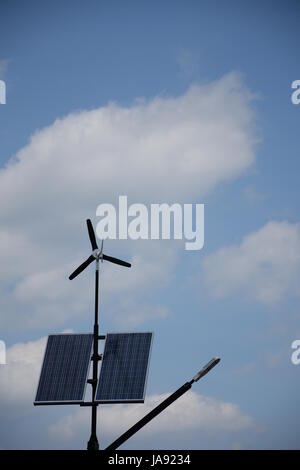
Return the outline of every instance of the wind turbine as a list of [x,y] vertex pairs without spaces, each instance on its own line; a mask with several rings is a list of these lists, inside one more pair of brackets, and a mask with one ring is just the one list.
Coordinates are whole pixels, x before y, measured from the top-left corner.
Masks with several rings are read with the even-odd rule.
[[103,260],[107,261],[123,266],[127,267],[131,267],[131,264],[120,259],[105,255],[103,252],[103,239],[101,245],[101,249],[99,249],[97,244],[95,235],[93,227],[90,219],[86,220],[90,240],[92,248],[92,254],[78,267],[75,270],[69,277],[70,280],[74,279],[77,276],[87,267],[94,261],[96,260],[96,271],[97,269],[97,263],[100,259],[103,263]]
[[[90,219],[86,219],[87,226],[92,249],[92,254],[78,267],[75,270],[69,277],[71,281],[77,276],[94,261],[96,261],[95,272],[95,312],[94,331],[93,354],[92,358],[93,364],[93,378],[89,381],[92,385],[92,402],[94,402],[95,398],[98,379],[98,363],[101,359],[101,357],[98,353],[98,340],[102,338],[99,335],[98,312],[99,288],[99,261],[106,261],[126,267],[131,267],[131,264],[127,262],[114,257],[108,256],[103,253],[103,239],[101,245],[101,249],[98,247],[92,223]],[[92,405],[92,411],[91,434],[88,444],[88,450],[99,450],[99,445],[96,433],[97,421],[97,405],[96,403]]]

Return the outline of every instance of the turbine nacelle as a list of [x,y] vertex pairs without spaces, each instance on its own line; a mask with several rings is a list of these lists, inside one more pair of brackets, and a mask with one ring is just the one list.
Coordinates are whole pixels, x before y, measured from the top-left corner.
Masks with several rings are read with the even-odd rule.
[[93,255],[95,259],[99,261],[100,259],[103,263],[103,239],[101,242],[101,249],[98,248],[93,250],[92,255]]

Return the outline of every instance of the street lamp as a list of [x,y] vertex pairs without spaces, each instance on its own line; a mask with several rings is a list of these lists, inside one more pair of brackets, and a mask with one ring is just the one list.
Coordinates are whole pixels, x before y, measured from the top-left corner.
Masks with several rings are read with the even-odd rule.
[[187,382],[178,389],[139,421],[107,447],[104,451],[114,451],[127,440],[131,437],[160,413],[191,388],[193,383],[197,382],[201,378],[205,375],[214,367],[220,362],[220,358],[217,357],[210,360],[191,380]]

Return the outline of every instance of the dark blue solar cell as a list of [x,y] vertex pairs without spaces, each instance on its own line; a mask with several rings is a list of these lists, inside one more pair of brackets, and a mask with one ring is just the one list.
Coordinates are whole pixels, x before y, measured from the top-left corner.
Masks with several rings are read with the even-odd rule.
[[89,371],[93,341],[93,334],[60,334],[58,335],[50,335],[48,339],[37,392],[34,404],[55,404],[59,402],[81,403],[83,399]]
[[99,380],[96,395],[96,401],[102,403],[109,403],[144,402],[145,391],[152,340],[153,333],[112,333],[107,335],[105,345]]

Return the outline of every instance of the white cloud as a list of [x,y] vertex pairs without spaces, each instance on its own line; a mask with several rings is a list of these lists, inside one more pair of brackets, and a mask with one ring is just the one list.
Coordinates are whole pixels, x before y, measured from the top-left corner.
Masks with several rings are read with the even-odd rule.
[[[59,325],[64,322],[81,315],[86,309],[87,305],[90,305],[93,293],[87,277],[83,277],[80,281],[80,289],[67,279],[67,274],[73,272],[73,268],[69,263],[67,271],[67,265],[63,267],[46,271],[39,271],[23,278],[16,286],[11,296],[12,301],[17,308],[17,312],[19,312],[19,324],[26,327],[37,327],[47,325]],[[68,304],[67,310],[63,307]]]
[[271,221],[258,230],[244,237],[240,244],[223,248],[205,258],[204,263],[204,273],[207,286],[215,297],[221,298],[237,292],[249,299],[253,299],[267,304],[271,304],[279,301],[289,294],[294,295],[300,295],[300,224],[284,222]]
[[152,305],[140,303],[133,302],[129,300],[125,301],[127,302],[122,302],[121,306],[118,305],[113,307],[111,311],[116,323],[121,327],[125,329],[129,327],[132,328],[143,323],[143,322],[153,319],[163,319],[167,318],[171,316],[171,310],[167,307],[163,305]]
[[[209,192],[219,183],[229,181],[245,172],[253,164],[255,137],[253,127],[254,117],[251,108],[251,95],[237,74],[230,74],[210,84],[192,87],[180,97],[159,97],[147,102],[141,100],[126,108],[113,103],[95,110],[78,112],[57,120],[50,126],[35,133],[30,140],[0,172],[0,277],[7,295],[2,300],[0,323],[16,322],[16,312],[23,311],[17,318],[25,326],[54,325],[67,320],[72,314],[77,315],[85,313],[86,300],[84,274],[80,279],[80,291],[78,280],[67,286],[70,268],[86,258],[90,249],[84,224],[85,218],[94,216],[97,206],[102,202],[116,203],[119,195],[126,194],[129,202],[193,202]],[[133,266],[130,273],[114,266],[106,268],[103,287],[103,297],[108,299],[108,294],[118,302],[125,291],[131,296],[134,288],[141,296],[168,283],[173,271],[180,242],[169,246],[159,243],[109,242],[116,256],[119,245],[128,252],[126,257],[133,258]],[[141,303],[140,298],[135,307],[136,313]]]
[[6,365],[1,367],[0,382],[0,415],[10,415],[17,412],[19,413],[21,408],[25,412],[33,409],[33,403],[43,356],[47,339],[44,337],[35,341],[31,341],[26,343],[17,343],[7,349]]
[[91,210],[90,205],[94,200],[93,211],[101,201],[101,196],[112,198],[114,194],[126,194],[132,197],[174,199],[185,197],[191,198],[203,195],[221,181],[230,180],[245,171],[254,162],[253,143],[253,117],[249,104],[251,96],[236,74],[231,74],[218,81],[204,86],[193,86],[182,96],[175,98],[156,98],[148,102],[138,102],[129,108],[122,108],[112,103],[97,110],[80,112],[58,120],[51,126],[36,133],[28,145],[18,152],[14,160],[1,174],[1,188],[13,196],[9,205],[1,199],[1,213],[11,220],[17,214],[24,218],[24,209],[28,209],[49,219],[49,211],[51,205],[51,214],[58,213],[65,215],[66,208],[81,210]]
[[[0,296],[0,303],[2,314],[2,326],[18,321],[18,325],[27,328],[50,326],[58,326],[71,319],[75,319],[87,313],[87,307],[91,308],[93,304],[94,288],[94,281],[93,277],[94,267],[90,268],[87,272],[71,282],[67,277],[74,269],[88,255],[88,249],[84,256],[62,266],[43,271],[39,270],[20,279],[11,291]],[[163,288],[171,279],[177,251],[172,244],[166,248],[162,243],[157,243],[149,242],[146,248],[145,244],[136,246],[135,254],[131,260],[133,265],[130,270],[106,263],[100,275],[100,290],[101,314],[111,318],[113,322],[122,327],[134,327],[152,318],[164,318],[170,315],[170,311],[166,306],[153,303],[151,296],[154,289]]]
[[[20,413],[32,413],[34,409],[33,405],[43,358],[47,340],[47,337],[43,337],[36,340],[22,343],[17,343],[8,348],[6,352],[6,365],[1,366],[0,372],[0,413],[1,419],[11,419],[12,415],[16,415]],[[72,329],[66,329],[62,333],[72,333]]]
[[[200,395],[191,390],[179,399],[158,417],[145,427],[145,436],[153,436],[160,433],[157,443],[158,447],[163,446],[163,433],[176,433],[188,431],[207,431],[211,432],[226,431],[236,432],[251,427],[253,423],[251,418],[243,413],[237,405]],[[13,432],[13,426],[17,426],[18,421],[11,418],[37,411],[33,404],[47,338],[43,338],[25,343],[16,343],[7,350],[7,365],[1,367],[0,382],[0,414],[3,425],[9,421],[10,432]],[[126,405],[109,405],[101,406],[99,413],[99,420],[101,431],[106,440],[119,435],[166,398],[168,394],[149,396],[144,404]],[[56,443],[67,447],[68,442],[81,439],[84,443],[89,433],[90,421],[90,410],[79,408],[74,413],[63,416],[55,423],[49,426],[49,434],[54,445]],[[70,329],[64,332],[72,332]]]
[[[214,433],[220,431],[238,432],[253,426],[252,418],[244,414],[237,405],[227,402],[220,401],[213,398],[200,395],[193,391],[189,391],[147,425],[142,432],[145,438],[152,436],[151,442],[153,446],[153,436],[157,436],[155,443],[155,448],[164,448],[164,434],[179,433],[183,434],[188,431],[205,431]],[[134,424],[168,396],[167,394],[149,396],[146,400],[144,405],[105,405],[99,409],[101,433],[105,435],[105,440],[117,437]],[[69,442],[79,437],[83,439],[88,435],[90,423],[90,413],[83,409],[78,409],[77,411],[64,417],[49,427],[49,435],[55,441]]]

